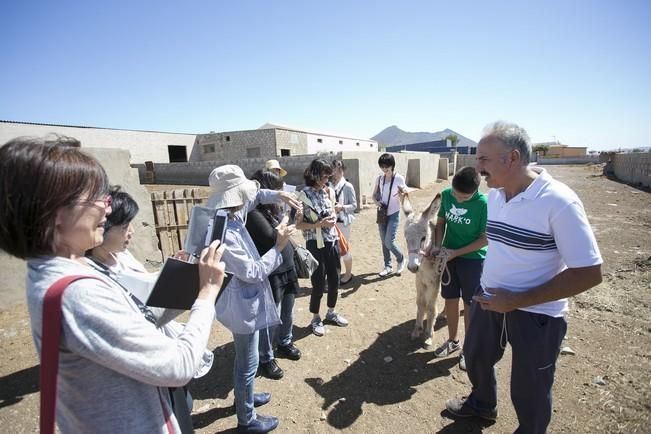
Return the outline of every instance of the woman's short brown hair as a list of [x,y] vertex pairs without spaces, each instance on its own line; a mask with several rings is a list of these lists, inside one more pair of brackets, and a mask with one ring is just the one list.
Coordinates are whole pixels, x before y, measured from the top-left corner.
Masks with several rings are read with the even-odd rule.
[[331,165],[326,160],[322,159],[315,159],[309,165],[304,172],[304,179],[307,186],[313,187],[316,185],[316,181],[320,179],[324,175],[331,176],[333,172]]
[[85,193],[91,201],[101,198],[109,192],[108,178],[103,168],[96,159],[84,153],[79,149],[80,143],[74,138],[56,136],[52,138],[19,137],[8,142],[0,148],[0,248],[10,254],[23,259],[37,256],[54,254],[54,245],[56,216],[59,209],[72,205]]

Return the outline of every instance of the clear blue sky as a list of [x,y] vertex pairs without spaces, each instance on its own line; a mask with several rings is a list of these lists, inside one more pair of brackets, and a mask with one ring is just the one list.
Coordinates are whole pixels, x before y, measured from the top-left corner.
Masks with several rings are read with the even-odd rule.
[[0,51],[4,60],[0,73],[0,119],[116,128],[198,133],[258,128],[265,121],[368,138],[393,124],[407,131],[434,131],[449,128],[477,141],[485,124],[500,119],[515,121],[527,129],[535,142],[558,140],[569,145],[603,149],[651,145],[651,1],[620,0],[476,1],[187,1],[1,1],[0,5]]

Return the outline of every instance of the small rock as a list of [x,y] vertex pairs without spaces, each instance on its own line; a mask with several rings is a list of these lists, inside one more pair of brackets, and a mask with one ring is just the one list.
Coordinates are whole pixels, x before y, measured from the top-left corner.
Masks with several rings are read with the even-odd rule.
[[387,356],[383,358],[385,363],[388,363],[392,362],[393,358],[391,356]]
[[345,359],[344,362],[348,365],[352,364],[351,363],[351,359]]
[[344,403],[342,402],[346,402],[346,398],[344,397],[343,397],[338,400],[338,401]]
[[613,203],[609,203],[606,205],[616,207],[619,205]]
[[560,353],[562,355],[575,355],[576,353],[575,351],[568,346],[564,346],[566,347],[561,348]]
[[321,413],[320,420],[323,421],[327,419],[327,415],[326,415],[325,411],[322,411]]
[[324,384],[324,380],[322,378],[318,378],[316,379],[316,383],[318,386],[322,386]]
[[605,386],[606,384],[606,382],[602,376],[598,376],[593,380],[594,384],[601,386]]

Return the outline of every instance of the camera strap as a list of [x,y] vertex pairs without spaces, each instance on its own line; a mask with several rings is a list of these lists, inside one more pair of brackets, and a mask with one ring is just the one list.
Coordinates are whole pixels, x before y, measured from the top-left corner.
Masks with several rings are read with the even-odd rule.
[[[385,205],[387,209],[388,207],[391,195],[392,188],[394,181],[395,177],[395,173],[394,175],[392,175],[391,181],[388,193],[387,201]],[[386,179],[383,175],[382,177],[383,181],[382,187],[381,198],[382,198]]]

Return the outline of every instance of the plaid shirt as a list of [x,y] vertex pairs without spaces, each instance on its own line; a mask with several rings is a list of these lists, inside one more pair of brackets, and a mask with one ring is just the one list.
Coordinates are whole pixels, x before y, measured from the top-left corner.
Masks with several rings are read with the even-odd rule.
[[[303,191],[310,200],[314,209],[321,215],[325,210],[329,214],[334,214],[334,207],[325,189],[317,191],[310,187],[305,187]],[[338,239],[335,227],[326,228],[328,227],[322,227],[321,229],[324,241],[334,241]],[[316,240],[316,229],[310,229],[308,230],[304,230],[303,233],[305,240]]]

